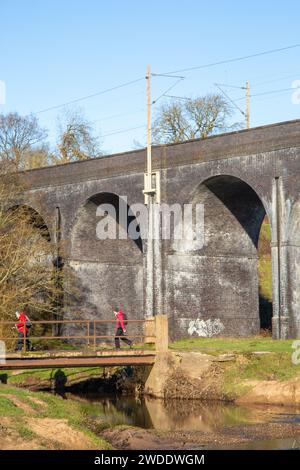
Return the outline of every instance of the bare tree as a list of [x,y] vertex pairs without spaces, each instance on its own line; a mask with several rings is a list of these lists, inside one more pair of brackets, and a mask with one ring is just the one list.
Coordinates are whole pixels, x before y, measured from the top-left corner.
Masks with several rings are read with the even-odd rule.
[[51,163],[51,155],[48,146],[44,144],[33,148],[32,148],[25,152],[24,157],[24,169],[27,170],[49,166]]
[[21,116],[16,113],[10,113],[6,115],[0,115],[0,160],[10,162],[18,170],[26,169],[26,157],[28,153],[34,151],[35,147],[41,144],[47,136],[47,132],[39,126],[38,121],[33,115],[25,116]]
[[191,139],[200,138],[204,138],[214,134],[238,127],[238,124],[229,125],[228,121],[232,114],[232,110],[229,104],[221,95],[214,94],[200,97],[194,99],[178,100],[170,104],[165,104],[160,107],[158,114],[153,127],[153,137],[155,143],[176,143]]
[[[2,164],[0,180],[0,320],[15,321],[14,311],[25,309],[32,319],[40,320],[62,317],[67,304],[64,305],[57,300],[62,298],[67,301],[69,295],[75,296],[80,295],[75,288],[72,275],[67,266],[61,269],[64,252],[63,243],[52,242],[47,226],[39,214],[27,206],[22,205],[22,196],[25,186],[21,181],[21,176],[8,170]],[[0,324],[0,337],[6,337],[11,336],[11,332]],[[60,257],[58,269],[58,252]]]
[[59,134],[57,146],[58,151],[51,157],[54,164],[66,163],[74,161],[83,160],[97,157],[102,155],[100,148],[99,138],[95,136],[91,124],[88,122],[80,111],[73,111],[69,112],[65,112],[64,116],[59,119]]

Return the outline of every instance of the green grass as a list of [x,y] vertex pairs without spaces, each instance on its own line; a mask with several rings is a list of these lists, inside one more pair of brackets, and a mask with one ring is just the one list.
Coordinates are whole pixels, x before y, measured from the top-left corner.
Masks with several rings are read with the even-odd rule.
[[266,380],[276,380],[283,381],[288,380],[300,374],[300,365],[296,365],[292,364],[290,355],[287,353],[283,353],[279,354],[271,354],[266,356],[252,357],[249,362],[239,366],[237,375],[243,379]]
[[259,257],[258,264],[259,286],[260,294],[262,297],[272,303],[272,273],[271,250],[270,246],[271,238],[271,232],[269,223],[266,217],[262,224],[259,239],[258,251]]
[[270,302],[272,302],[272,266],[270,257],[266,256],[259,258],[258,266],[259,280],[259,288],[261,296]]
[[[248,387],[244,382],[248,380],[268,380],[285,381],[300,376],[300,365],[293,365],[291,358],[293,351],[292,346],[293,340],[274,340],[271,338],[253,337],[249,338],[228,338],[219,337],[215,338],[197,338],[181,340],[170,344],[170,349],[175,351],[196,352],[200,352],[213,355],[228,354],[232,353],[236,355],[236,360],[231,362],[224,363],[220,363],[224,373],[224,391],[227,396],[239,396],[246,392]],[[256,355],[252,353],[259,351],[271,352],[270,354]]]
[[15,416],[20,416],[24,414],[23,410],[15,406],[12,400],[5,396],[0,396],[0,416],[10,416],[8,417]]
[[24,370],[16,375],[14,375],[12,371],[1,371],[1,375],[6,374],[7,376],[7,382],[15,385],[32,386],[47,387],[51,385],[54,380],[54,376],[57,370],[62,370],[65,375],[67,379],[67,383],[73,383],[95,377],[99,377],[103,372],[103,368],[97,367],[93,367],[91,368],[77,368],[55,369]]
[[41,339],[36,339],[35,340],[34,335],[30,340],[33,346],[35,346],[37,350],[37,352],[46,351],[52,351],[56,350],[63,351],[67,350],[66,351],[70,350],[71,351],[79,349],[74,345],[71,344],[71,343],[64,340],[56,339],[49,339],[45,340]]
[[[85,404],[70,399],[64,400],[60,397],[48,393],[40,392],[30,392],[26,390],[8,385],[0,384],[0,416],[19,417],[15,422],[15,427],[21,436],[27,439],[31,439],[35,436],[26,423],[22,419],[28,417],[34,417],[34,415],[21,407],[17,407],[10,398],[10,394],[18,398],[31,407],[38,411],[36,417],[41,418],[63,419],[67,421],[69,425],[81,431],[98,447],[102,449],[108,449],[112,447],[105,441],[97,436],[87,428],[87,413]],[[34,403],[34,399],[38,399],[46,405]]]
[[240,361],[225,366],[224,381],[224,390],[226,394],[235,397],[245,394],[250,387],[247,385],[247,381],[251,380],[260,381],[269,381],[273,380],[281,382],[300,376],[300,365],[296,365],[292,364],[290,355],[286,353],[281,353],[277,354],[273,353],[269,355],[245,357]]
[[37,438],[37,435],[27,426],[23,424],[21,424],[16,427],[20,436],[22,437],[22,439],[28,440],[32,440]]
[[182,339],[172,343],[169,346],[171,350],[185,351],[193,351],[206,353],[216,355],[227,353],[251,353],[257,351],[267,351],[277,353],[287,353],[292,354],[293,351],[292,346],[294,340],[274,340],[269,337],[263,337],[255,336],[246,338],[226,337],[198,338],[192,338]]
[[[21,399],[33,408],[38,409],[38,417],[42,418],[65,419],[72,426],[80,430],[90,437],[97,444],[102,444],[104,442],[84,427],[86,416],[84,406],[79,402],[72,400],[64,400],[57,396],[48,393],[40,392],[28,392],[28,391],[7,385],[2,385],[0,388],[0,415],[4,416],[19,415],[27,416],[26,412],[20,408],[16,407],[9,398],[9,394],[16,396]],[[36,397],[46,405],[44,407],[33,402]]]

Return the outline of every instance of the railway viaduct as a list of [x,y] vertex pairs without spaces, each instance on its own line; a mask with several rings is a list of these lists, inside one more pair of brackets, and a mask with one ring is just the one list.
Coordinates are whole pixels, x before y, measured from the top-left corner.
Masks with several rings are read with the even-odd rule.
[[273,301],[273,314],[272,325],[274,338],[300,337],[300,120],[296,120],[170,145],[153,147],[153,168],[160,173],[160,188],[161,202],[169,204],[202,204],[204,208],[204,246],[198,248],[191,239],[179,244],[176,240],[116,239],[98,240],[96,233],[98,218],[96,211],[100,203],[111,203],[117,208],[120,198],[126,196],[128,206],[144,202],[143,192],[146,150],[140,150],[26,172],[25,177],[29,185],[22,201],[42,217],[53,240],[57,239],[59,232],[67,247],[65,263],[69,264],[76,277],[82,296],[67,313],[75,318],[80,310],[83,319],[109,318],[116,306],[122,306],[133,320],[154,314],[168,313],[171,337],[177,338],[195,334],[251,335],[259,332],[258,272],[257,244],[262,221],[267,214],[271,229]]

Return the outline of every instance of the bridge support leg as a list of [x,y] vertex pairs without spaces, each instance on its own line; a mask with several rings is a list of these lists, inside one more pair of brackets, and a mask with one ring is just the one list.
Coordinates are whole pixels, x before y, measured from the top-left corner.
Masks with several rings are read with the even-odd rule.
[[156,351],[159,352],[167,352],[168,350],[169,337],[168,330],[168,316],[166,315],[156,315],[155,318],[155,327],[156,347]]
[[156,353],[155,363],[145,384],[145,393],[162,399],[164,396],[165,382],[169,372],[174,366],[174,359],[171,352],[168,351],[168,315],[157,315],[155,318]]
[[145,314],[147,318],[149,318],[163,310],[163,285],[162,250],[160,234],[160,205],[155,203],[154,201],[149,198],[148,211],[148,235],[147,242],[145,246],[144,271],[145,289]]
[[296,304],[293,300],[294,274],[294,269],[293,264],[297,258],[298,252],[289,240],[290,236],[288,228],[290,223],[289,218],[289,214],[288,199],[286,195],[286,189],[283,184],[282,178],[277,177],[273,180],[272,201],[272,241],[271,245],[272,259],[273,308],[272,329],[274,339],[284,339],[297,336],[295,325],[292,325],[295,312],[294,312]]

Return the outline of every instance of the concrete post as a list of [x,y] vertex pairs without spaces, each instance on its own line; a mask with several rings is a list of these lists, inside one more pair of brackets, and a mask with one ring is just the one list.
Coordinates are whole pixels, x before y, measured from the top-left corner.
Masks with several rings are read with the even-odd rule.
[[144,343],[147,344],[155,343],[155,318],[153,317],[146,319],[144,325]]
[[271,245],[272,257],[272,273],[273,295],[273,307],[272,330],[274,339],[287,339],[289,336],[289,310],[288,306],[289,302],[288,293],[288,260],[286,242],[288,235],[287,230],[288,224],[286,218],[285,196],[282,179],[277,177],[273,180],[272,195],[272,241]]
[[156,315],[155,320],[156,353],[155,365],[153,366],[145,384],[145,393],[159,398],[164,398],[165,383],[170,370],[173,366],[174,360],[171,352],[168,351],[168,315]]
[[287,339],[289,336],[289,316],[287,307],[288,303],[287,293],[288,285],[286,281],[287,275],[286,253],[284,247],[273,242],[271,246],[272,258],[272,273],[273,295],[273,307],[272,330],[274,339]]
[[154,315],[155,311],[155,304],[154,297],[155,291],[154,280],[154,252],[153,227],[154,221],[153,208],[153,204],[152,199],[149,195],[148,212],[148,234],[147,241],[145,246],[146,250],[146,255],[144,259],[144,265],[145,287],[145,314],[146,318],[150,318]]
[[167,352],[168,350],[169,337],[168,334],[168,316],[166,315],[156,315],[155,318],[155,324],[156,346],[156,352]]
[[145,314],[146,318],[150,318],[163,308],[162,281],[163,276],[162,271],[161,235],[160,218],[160,205],[154,202],[153,198],[149,197],[148,210],[148,237],[146,247],[146,254],[144,260],[145,297]]

